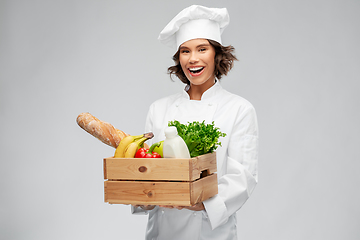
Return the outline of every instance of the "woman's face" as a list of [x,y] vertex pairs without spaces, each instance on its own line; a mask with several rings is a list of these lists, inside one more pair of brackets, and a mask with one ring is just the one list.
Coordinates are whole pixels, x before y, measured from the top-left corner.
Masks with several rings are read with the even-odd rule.
[[213,46],[209,42],[207,39],[194,39],[186,42],[182,44],[179,48],[179,60],[183,71],[188,79],[192,85],[203,85],[203,84],[211,86],[215,81],[215,77],[214,73],[215,67],[215,50]]

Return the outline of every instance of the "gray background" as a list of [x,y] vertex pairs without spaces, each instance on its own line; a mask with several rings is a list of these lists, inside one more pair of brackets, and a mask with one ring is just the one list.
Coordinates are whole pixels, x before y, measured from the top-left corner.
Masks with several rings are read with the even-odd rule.
[[[0,0],[0,145],[0,239],[37,239],[143,239],[147,217],[130,215],[130,206],[103,203],[103,179],[102,158],[112,156],[115,150],[98,141],[77,126],[75,119],[82,112],[88,112],[131,134],[139,134],[143,132],[146,113],[150,103],[159,98],[180,91],[183,87],[179,81],[172,82],[165,70],[171,65],[173,50],[157,42],[158,34],[171,18],[195,1],[143,1],[77,0],[73,1],[17,0]],[[239,60],[230,74],[222,80],[223,87],[250,100],[257,110],[260,128],[260,164],[259,183],[252,196],[238,213],[239,239],[296,240],[317,240],[360,239],[359,179],[359,124],[360,22],[360,0],[247,0],[243,1],[196,1],[209,7],[228,7],[231,19],[230,25],[223,34],[223,43],[234,45]]]

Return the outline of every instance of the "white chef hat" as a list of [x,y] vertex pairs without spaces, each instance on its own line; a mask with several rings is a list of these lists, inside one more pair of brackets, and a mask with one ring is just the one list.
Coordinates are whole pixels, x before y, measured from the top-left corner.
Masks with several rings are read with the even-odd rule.
[[201,38],[208,39],[216,41],[221,44],[221,35],[223,31],[228,25],[230,20],[229,15],[226,8],[209,8],[202,6],[197,5],[193,5],[183,10],[172,19],[165,27],[161,32],[158,38],[161,42],[168,46],[178,49],[181,44],[189,40],[194,39]]

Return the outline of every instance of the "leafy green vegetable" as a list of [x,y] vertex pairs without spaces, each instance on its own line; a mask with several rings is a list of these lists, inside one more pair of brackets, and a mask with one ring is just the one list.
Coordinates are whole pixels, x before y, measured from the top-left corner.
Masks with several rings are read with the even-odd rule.
[[182,124],[176,120],[174,121],[169,121],[168,126],[176,126],[179,136],[183,138],[185,142],[188,147],[191,157],[194,157],[208,153],[210,153],[216,150],[218,146],[221,146],[221,142],[219,142],[219,137],[225,137],[227,134],[220,132],[218,128],[214,126],[214,122],[211,124],[205,124],[205,120],[201,123],[196,121],[186,124]]

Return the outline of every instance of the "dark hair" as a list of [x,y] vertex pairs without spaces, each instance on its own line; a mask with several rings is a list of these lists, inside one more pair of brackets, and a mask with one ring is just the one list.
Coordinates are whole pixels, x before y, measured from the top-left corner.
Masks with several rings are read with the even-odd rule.
[[[215,76],[219,81],[223,75],[227,75],[227,73],[231,70],[233,66],[233,61],[238,60],[233,53],[235,49],[232,45],[227,46],[223,46],[217,42],[212,40],[208,39],[209,43],[214,47],[215,51],[215,71],[214,69]],[[187,84],[191,84],[190,83],[183,71],[181,67],[179,59],[180,51],[178,50],[175,54],[172,59],[174,60],[175,64],[175,65],[168,68],[168,72],[171,78],[174,73],[183,83]]]

